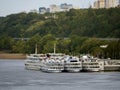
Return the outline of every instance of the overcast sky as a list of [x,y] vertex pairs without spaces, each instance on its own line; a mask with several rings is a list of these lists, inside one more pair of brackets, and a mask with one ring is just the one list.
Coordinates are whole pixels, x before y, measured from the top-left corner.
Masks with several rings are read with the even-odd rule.
[[38,10],[40,6],[41,7],[48,7],[52,4],[60,5],[61,3],[74,4],[72,5],[77,7],[84,8],[88,8],[90,4],[93,5],[93,2],[97,0],[0,0],[0,16],[5,16],[11,14],[22,12],[24,11],[29,12],[29,11],[34,9]]

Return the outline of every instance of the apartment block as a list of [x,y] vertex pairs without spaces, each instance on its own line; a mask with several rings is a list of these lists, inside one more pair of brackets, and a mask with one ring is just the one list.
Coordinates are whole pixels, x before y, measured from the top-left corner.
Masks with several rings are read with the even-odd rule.
[[51,13],[60,12],[61,10],[60,6],[58,6],[54,4],[52,5],[50,5],[50,11]]
[[98,8],[96,9],[101,8],[105,8],[106,4],[106,0],[98,0],[94,2],[94,8]]
[[51,7],[48,8],[44,7],[40,7],[39,9],[39,13],[42,14],[46,13],[47,12],[52,13],[61,12],[68,11],[73,8],[76,9],[80,9],[78,8],[74,8],[72,4],[70,4],[64,3],[59,5],[53,4],[49,6]]
[[114,8],[118,6],[119,4],[120,6],[120,0],[98,0],[94,2],[94,8]]
[[65,4],[61,4],[60,7],[62,10],[63,11],[68,11],[73,8],[72,4],[68,4],[64,3]]
[[50,5],[50,12],[55,13],[55,12],[68,11],[73,8],[72,4],[62,3],[64,4],[58,5],[54,5],[56,4]]
[[113,8],[117,6],[117,0],[106,0],[105,4],[106,2],[106,8],[112,8],[113,6]]
[[100,2],[96,1],[94,3],[94,8],[98,9],[99,7],[99,3]]

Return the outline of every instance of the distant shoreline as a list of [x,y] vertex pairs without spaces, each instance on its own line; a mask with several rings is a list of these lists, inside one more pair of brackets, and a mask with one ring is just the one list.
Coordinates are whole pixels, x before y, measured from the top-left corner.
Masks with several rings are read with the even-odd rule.
[[12,53],[14,54],[8,53],[3,53],[1,54],[0,55],[0,59],[26,59],[26,54],[20,54]]

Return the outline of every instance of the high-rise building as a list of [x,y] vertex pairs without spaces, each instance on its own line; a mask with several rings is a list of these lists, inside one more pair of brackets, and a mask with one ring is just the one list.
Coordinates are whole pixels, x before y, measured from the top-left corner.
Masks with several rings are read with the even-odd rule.
[[74,8],[72,4],[63,3],[63,4],[58,5],[54,4],[50,5],[50,8],[40,7],[39,9],[39,13],[42,14],[46,13],[47,12],[52,13],[61,12],[68,11],[73,8],[76,9],[80,9],[78,8]]
[[94,4],[94,8],[97,8],[98,10],[99,6],[99,1],[95,1]]
[[113,8],[117,6],[117,0],[106,0],[105,4],[106,2],[106,8]]
[[94,7],[95,8],[113,8],[118,6],[119,4],[120,6],[120,0],[97,0],[96,2],[95,0]]
[[105,0],[98,0],[99,4],[99,8],[105,8],[106,2],[105,4]]
[[98,8],[96,9],[101,8],[105,8],[106,2],[105,4],[105,0],[98,0],[94,2],[94,8]]
[[64,3],[65,4],[58,5],[52,4],[54,5],[50,5],[50,12],[55,13],[55,12],[68,11],[73,8],[72,4],[68,4]]

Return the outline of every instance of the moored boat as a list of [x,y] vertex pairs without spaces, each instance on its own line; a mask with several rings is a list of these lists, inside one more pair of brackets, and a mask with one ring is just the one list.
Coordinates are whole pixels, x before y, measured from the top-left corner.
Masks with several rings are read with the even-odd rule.
[[43,59],[41,63],[41,71],[48,72],[62,72],[64,69],[64,65],[63,58],[65,54],[60,53],[56,53],[56,46],[54,43],[54,53],[48,53],[46,54],[47,58]]
[[26,55],[26,59],[24,65],[25,63],[25,68],[31,70],[40,70],[41,66],[40,68],[42,59],[46,58],[46,54],[37,54],[37,45],[36,43],[35,52],[36,53],[32,54]]
[[104,67],[104,62],[96,58],[91,57],[91,56],[86,55],[81,58],[82,66],[82,71],[88,71],[95,72],[102,71]]
[[43,60],[42,59],[41,66],[41,71],[45,72],[49,72],[53,73],[62,72],[64,70],[64,66],[63,63],[64,65],[63,61],[58,59],[59,60],[56,60],[52,58],[48,58]]
[[64,59],[64,71],[69,72],[80,72],[81,68],[82,70],[81,62],[80,62],[78,57],[68,56],[67,55]]
[[26,56],[27,58],[25,61],[25,68],[27,69],[29,69],[32,70],[30,69],[35,70],[40,70],[41,66],[41,63],[42,59],[46,58],[46,55],[44,54],[31,54]]

